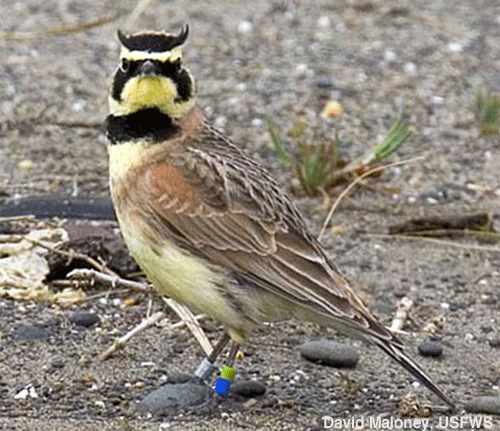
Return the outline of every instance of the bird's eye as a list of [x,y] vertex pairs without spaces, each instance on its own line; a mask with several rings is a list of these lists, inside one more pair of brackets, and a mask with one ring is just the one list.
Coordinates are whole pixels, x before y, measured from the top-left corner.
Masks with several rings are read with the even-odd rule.
[[130,61],[124,58],[121,61],[120,66],[120,70],[125,73],[126,73],[129,71],[130,67]]

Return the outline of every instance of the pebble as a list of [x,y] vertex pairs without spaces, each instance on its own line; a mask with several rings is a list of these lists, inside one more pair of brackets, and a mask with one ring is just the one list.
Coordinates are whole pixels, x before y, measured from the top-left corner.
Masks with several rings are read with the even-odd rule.
[[460,52],[463,50],[463,46],[461,43],[457,42],[450,42],[448,45],[448,50],[455,53]]
[[99,322],[99,318],[96,313],[82,311],[80,312],[76,312],[71,314],[69,318],[70,322],[74,323],[76,325],[86,327],[88,328],[93,326]]
[[317,23],[319,27],[326,28],[330,26],[330,18],[326,15],[322,15],[324,16],[319,17]]
[[253,25],[250,21],[242,20],[238,25],[238,32],[241,33],[248,33],[252,31],[253,29]]
[[322,77],[318,77],[314,82],[314,84],[318,89],[323,90],[330,90],[335,89],[335,86],[331,78],[324,76]]
[[438,357],[442,355],[443,349],[442,345],[440,342],[432,340],[427,340],[429,341],[424,341],[418,345],[418,351],[421,356],[428,357]]
[[31,160],[23,160],[18,163],[18,167],[19,169],[28,170],[32,170],[34,167],[35,166],[33,161]]
[[309,68],[308,67],[305,63],[300,63],[296,66],[295,71],[295,75],[300,78],[305,78],[310,72]]
[[207,401],[215,392],[209,387],[201,383],[191,381],[190,382],[175,384],[167,384],[155,390],[146,396],[138,405],[138,409],[144,411],[157,415],[164,415],[179,408],[191,408],[199,406]]
[[359,360],[359,354],[353,347],[328,340],[322,339],[324,340],[313,341],[304,343],[299,347],[301,355],[306,359],[313,362],[318,362],[322,364],[338,368],[354,368],[357,364]]
[[472,399],[465,404],[465,410],[472,413],[476,413],[491,414],[500,415],[500,397],[492,396],[481,396]]
[[252,398],[260,396],[264,394],[266,390],[265,386],[261,383],[257,381],[251,380],[245,380],[243,381],[238,381],[232,384],[231,388],[231,392],[244,397],[248,398]]
[[259,127],[263,126],[264,122],[262,119],[258,118],[254,118],[253,120],[252,118],[251,125],[254,127]]
[[407,62],[404,66],[404,73],[407,75],[413,75],[416,73],[417,69],[417,67],[415,63],[411,62]]
[[14,395],[13,396],[14,399],[19,399],[24,400],[29,397],[32,398],[38,398],[38,394],[37,394],[35,389],[32,384],[28,384],[25,388],[22,389]]
[[434,95],[430,97],[429,102],[431,106],[435,106],[434,107],[443,105],[444,101],[444,97]]
[[496,337],[494,338],[488,340],[488,341],[491,347],[496,348],[500,348],[500,337]]
[[217,128],[222,129],[224,128],[227,122],[227,118],[224,116],[220,116],[216,118],[214,122],[214,126]]
[[384,52],[383,57],[384,55],[384,61],[386,61],[388,63],[392,63],[396,61],[397,59],[397,55],[394,51],[390,49],[386,49]]

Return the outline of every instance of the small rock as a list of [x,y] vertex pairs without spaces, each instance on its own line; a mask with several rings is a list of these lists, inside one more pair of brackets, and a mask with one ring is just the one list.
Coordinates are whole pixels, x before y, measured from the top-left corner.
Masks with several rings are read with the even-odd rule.
[[23,160],[18,163],[18,167],[19,169],[28,170],[32,170],[34,167],[35,166],[33,161],[31,160]]
[[85,100],[81,99],[77,99],[72,105],[72,110],[75,112],[80,112],[85,108],[86,102]]
[[238,25],[238,32],[241,33],[248,33],[252,31],[253,29],[253,25],[250,21],[242,20]]
[[298,63],[295,69],[295,75],[300,78],[305,78],[310,72],[309,68],[308,68],[307,64],[303,63]]
[[51,361],[50,367],[53,369],[61,369],[65,367],[66,363],[62,360],[56,360],[58,359]]
[[429,102],[431,106],[435,107],[443,105],[444,101],[444,97],[434,95],[430,97]]
[[217,128],[222,129],[224,128],[227,122],[227,118],[224,116],[220,116],[216,118],[214,122],[214,126]]
[[417,67],[415,63],[411,62],[407,62],[404,66],[404,73],[407,75],[413,75],[416,73],[417,69]]
[[318,89],[323,90],[331,90],[335,89],[335,86],[331,78],[325,76],[323,77],[318,77],[314,82],[314,84]]
[[384,55],[384,61],[386,61],[388,63],[392,63],[396,61],[397,59],[397,55],[394,51],[390,49],[386,49],[384,52],[383,57]]
[[476,413],[491,414],[500,415],[500,397],[490,396],[480,396],[472,399],[465,404],[465,410],[472,413]]
[[319,27],[326,28],[330,26],[330,20],[328,16],[324,15],[320,17],[319,16],[317,23]]
[[443,349],[441,342],[430,340],[429,341],[425,341],[419,344],[418,349],[418,351],[421,356],[428,357],[438,357],[442,355]]
[[29,397],[32,398],[38,398],[38,394],[37,394],[35,389],[32,384],[28,384],[27,386],[19,391],[14,395],[13,396],[14,399],[19,400],[24,400]]
[[497,337],[493,338],[488,340],[488,341],[491,347],[495,348],[499,348],[500,346],[500,337]]
[[301,354],[304,358],[313,362],[318,362],[322,364],[338,368],[354,368],[357,364],[359,360],[359,354],[353,347],[328,340],[319,340],[302,344],[299,348]]
[[253,380],[247,380],[243,381],[238,381],[234,383],[231,387],[231,392],[236,393],[234,394],[240,395],[247,398],[252,398],[260,396],[264,394],[266,390],[265,386],[261,383]]
[[95,324],[99,322],[99,318],[96,313],[81,311],[83,312],[78,312],[72,313],[70,317],[69,318],[70,322],[74,323],[76,325],[86,327],[91,327],[95,325]]
[[463,46],[461,43],[457,42],[450,42],[448,45],[448,50],[455,53],[460,52],[463,50]]
[[427,197],[426,200],[427,203],[431,205],[434,205],[438,203],[438,200],[436,198],[432,197]]
[[175,384],[167,384],[155,390],[146,396],[138,405],[138,410],[146,411],[156,415],[163,415],[173,411],[179,408],[191,408],[199,406],[207,401],[215,393],[212,389],[202,383],[191,381],[190,382]]

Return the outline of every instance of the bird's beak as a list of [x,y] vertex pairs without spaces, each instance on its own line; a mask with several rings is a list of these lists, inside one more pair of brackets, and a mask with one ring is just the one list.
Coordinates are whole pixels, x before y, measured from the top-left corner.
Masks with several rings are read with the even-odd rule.
[[147,76],[154,76],[159,75],[161,71],[160,70],[159,66],[154,62],[150,60],[145,60],[139,67],[139,71],[140,75]]

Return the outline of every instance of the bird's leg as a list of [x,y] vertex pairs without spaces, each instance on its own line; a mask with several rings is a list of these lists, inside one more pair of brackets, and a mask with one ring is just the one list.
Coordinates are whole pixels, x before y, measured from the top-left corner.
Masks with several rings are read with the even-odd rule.
[[216,368],[215,362],[222,351],[229,341],[230,339],[229,335],[225,332],[221,338],[214,347],[209,355],[202,360],[195,371],[194,375],[203,381],[208,380],[212,375]]
[[240,345],[232,341],[232,343],[229,355],[225,365],[221,367],[220,377],[217,379],[215,387],[215,392],[222,397],[226,397],[229,393],[230,386],[235,374],[235,369],[231,366],[234,364],[235,358],[239,349]]
[[231,347],[226,364],[227,366],[232,367],[232,365],[233,365],[240,346],[240,345],[234,342],[232,342]]

